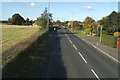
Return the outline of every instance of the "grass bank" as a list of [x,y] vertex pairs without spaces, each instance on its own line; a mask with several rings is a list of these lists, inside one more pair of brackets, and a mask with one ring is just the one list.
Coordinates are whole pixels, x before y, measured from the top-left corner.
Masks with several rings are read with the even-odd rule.
[[[26,40],[22,42],[17,45],[16,45],[12,48],[10,48],[12,49],[8,51],[10,52],[11,50],[11,52],[15,50],[16,51],[14,48],[19,49],[25,46],[27,47],[23,49],[24,50],[19,51],[18,55],[13,58],[10,62],[6,64],[3,68],[2,74],[3,78],[33,78],[34,71],[42,55],[42,54],[44,51],[46,44],[47,39],[49,34],[49,32],[46,32],[42,34],[39,32],[37,33]],[[27,45],[29,46],[26,46]]]
[[[2,24],[2,40],[0,44],[1,46],[2,44],[2,50],[4,51],[8,49],[12,46],[13,46],[17,43],[18,43],[28,38],[35,33],[39,31],[40,31],[39,28],[40,27],[27,26],[13,25],[6,25]],[[41,31],[42,33],[42,30]]]

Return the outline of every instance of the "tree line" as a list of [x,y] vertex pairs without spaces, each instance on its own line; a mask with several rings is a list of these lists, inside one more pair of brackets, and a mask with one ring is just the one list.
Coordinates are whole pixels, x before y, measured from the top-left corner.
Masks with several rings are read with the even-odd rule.
[[106,34],[111,35],[115,33],[116,32],[120,32],[120,23],[119,25],[120,18],[120,14],[118,12],[114,11],[111,13],[111,14],[105,17],[104,17],[100,20],[96,21],[92,18],[88,16],[88,18],[87,16],[83,22],[77,21],[76,21],[71,22],[71,25],[69,20],[67,24],[69,24],[67,26],[71,28],[73,28],[73,30],[77,30],[77,31],[81,30],[85,32],[86,36],[87,34],[91,35],[95,34],[98,35],[96,34],[100,35],[100,31],[102,26],[103,33]]
[[8,24],[17,25],[32,25],[33,23],[33,21],[28,18],[26,20],[19,14],[17,13],[13,15],[12,18],[8,18]]

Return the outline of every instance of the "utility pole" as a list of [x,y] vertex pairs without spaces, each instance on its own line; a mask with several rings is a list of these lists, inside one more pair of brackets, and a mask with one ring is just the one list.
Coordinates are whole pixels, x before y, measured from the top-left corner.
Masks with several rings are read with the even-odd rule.
[[50,8],[50,0],[48,2],[48,19],[47,24],[47,28],[49,28],[49,20]]
[[72,31],[73,29],[73,16],[74,12],[72,12]]
[[[99,37],[99,29],[100,25],[98,23],[97,30],[97,37]],[[98,46],[98,41],[97,44]]]
[[102,30],[103,26],[101,26],[101,28],[100,32],[101,30],[100,35],[100,42],[102,42],[101,38],[102,36]]
[[98,36],[98,30],[99,26],[97,26],[97,38]]

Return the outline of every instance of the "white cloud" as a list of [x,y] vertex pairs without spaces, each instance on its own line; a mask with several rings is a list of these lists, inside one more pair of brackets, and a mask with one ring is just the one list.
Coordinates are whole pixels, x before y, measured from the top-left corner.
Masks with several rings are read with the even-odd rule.
[[34,3],[29,4],[33,7],[39,7],[41,6]]
[[95,9],[90,6],[83,6],[82,5],[81,10],[86,11],[93,11]]

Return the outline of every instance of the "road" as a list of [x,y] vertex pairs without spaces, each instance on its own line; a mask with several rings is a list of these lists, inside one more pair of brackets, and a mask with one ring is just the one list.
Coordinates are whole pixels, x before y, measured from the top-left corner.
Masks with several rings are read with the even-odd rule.
[[[62,28],[57,31],[52,32],[52,33],[48,42],[47,48],[45,53],[49,54],[49,61],[47,66],[46,69],[47,72],[45,76],[44,74],[44,77],[49,78],[92,78],[92,80],[93,80],[93,77],[96,80],[103,80],[103,78],[112,78],[111,80],[118,80],[113,78],[118,78],[118,63],[113,60],[105,55],[101,53],[101,52],[96,49],[79,38],[72,33],[67,29]],[[40,68],[39,70],[38,68],[36,77],[40,77],[41,71],[40,73]],[[111,79],[107,79],[109,80]]]

